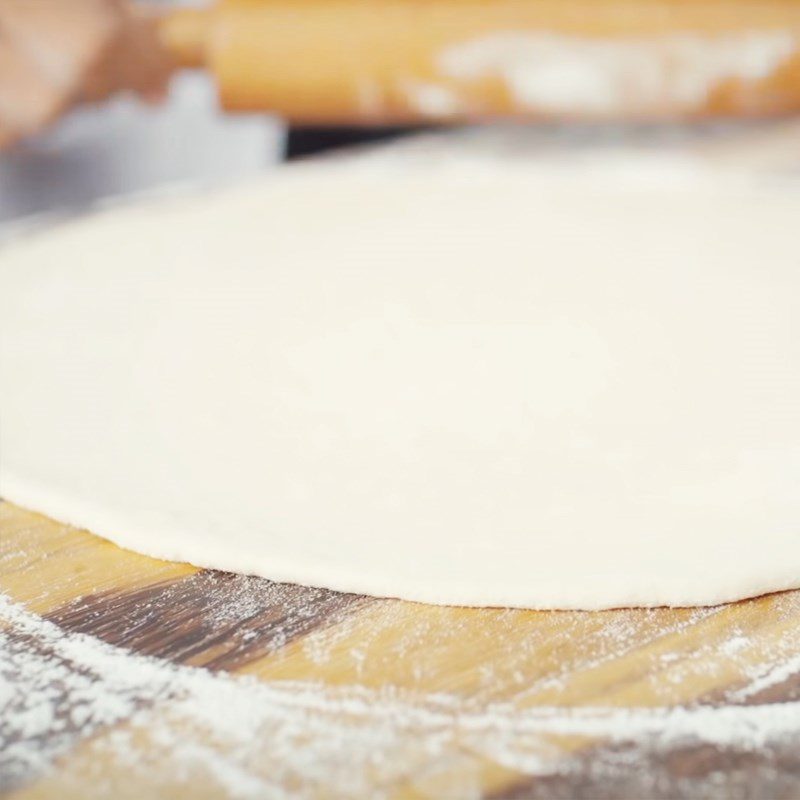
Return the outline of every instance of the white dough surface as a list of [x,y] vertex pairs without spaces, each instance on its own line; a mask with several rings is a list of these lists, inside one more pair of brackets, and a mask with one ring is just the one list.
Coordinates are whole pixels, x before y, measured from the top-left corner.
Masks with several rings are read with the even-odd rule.
[[332,162],[287,167],[246,186],[108,210],[15,241],[0,250],[0,496],[147,554],[287,581],[437,603],[595,609],[614,606],[710,604],[800,585],[800,190],[786,185],[706,181],[610,180],[578,172],[566,178],[500,160],[492,164],[408,164],[404,169]]

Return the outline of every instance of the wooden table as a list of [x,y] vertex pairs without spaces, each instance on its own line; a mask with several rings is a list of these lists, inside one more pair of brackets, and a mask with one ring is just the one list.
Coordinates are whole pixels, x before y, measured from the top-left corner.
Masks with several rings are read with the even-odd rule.
[[94,536],[5,503],[0,503],[0,700],[0,790],[15,798],[168,797],[641,798],[800,798],[800,593],[785,593],[712,609],[619,610],[593,613],[448,608],[347,595],[197,569],[135,555]]

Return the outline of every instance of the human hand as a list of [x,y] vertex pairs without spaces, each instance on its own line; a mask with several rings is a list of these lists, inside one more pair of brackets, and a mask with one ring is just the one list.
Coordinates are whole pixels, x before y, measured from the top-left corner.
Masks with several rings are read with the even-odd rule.
[[162,95],[172,66],[169,58],[158,43],[154,18],[141,9],[135,8],[120,0],[0,0],[0,149],[42,129],[75,103],[98,100],[118,91],[131,90],[151,99]]

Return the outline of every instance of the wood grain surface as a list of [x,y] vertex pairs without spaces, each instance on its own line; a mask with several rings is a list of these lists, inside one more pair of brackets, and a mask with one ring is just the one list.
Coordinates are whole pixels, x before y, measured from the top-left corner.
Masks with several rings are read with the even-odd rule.
[[[340,594],[163,562],[125,551],[97,537],[6,503],[0,503],[0,593],[7,600],[0,624],[0,792],[16,798],[77,797],[337,797],[360,796],[424,798],[800,798],[800,593],[785,593],[710,609],[621,610],[591,613],[449,608]],[[85,650],[114,661],[108,675],[153,675],[137,693],[107,678],[103,709],[113,709],[114,691],[127,692],[111,723],[67,711],[69,687],[90,670],[77,656]],[[219,686],[252,704],[249,717],[231,701],[203,718],[206,687]],[[193,685],[203,682],[174,725],[175,686]],[[254,715],[260,723],[233,747],[229,727]],[[53,722],[39,708],[31,719],[31,697],[47,698]],[[184,744],[203,738],[202,759],[190,755]],[[170,678],[161,694],[151,687],[165,675]],[[90,675],[89,687],[98,690],[99,678]],[[213,758],[225,761],[215,772]]]

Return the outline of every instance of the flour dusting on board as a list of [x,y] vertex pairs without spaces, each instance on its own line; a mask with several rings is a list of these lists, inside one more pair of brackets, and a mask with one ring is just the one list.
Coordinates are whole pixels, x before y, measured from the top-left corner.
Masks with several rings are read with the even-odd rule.
[[[568,698],[558,696],[558,675],[550,676],[556,692],[546,685],[523,685],[513,701],[495,702],[485,690],[465,697],[455,691],[423,692],[383,685],[376,688],[234,677],[136,655],[83,634],[68,633],[7,600],[0,600],[0,775],[6,789],[45,772],[55,757],[72,752],[59,766],[58,786],[79,788],[85,797],[103,797],[124,785],[128,792],[165,791],[199,775],[218,794],[233,797],[281,796],[286,786],[294,787],[292,796],[313,796],[324,790],[333,796],[367,796],[379,784],[387,796],[406,786],[424,797],[441,797],[441,779],[460,796],[478,796],[481,770],[492,764],[518,774],[552,782],[567,773],[602,774],[606,785],[614,785],[614,776],[640,774],[630,766],[698,744],[766,755],[761,770],[772,770],[770,759],[800,747],[800,699],[775,704],[731,705],[732,697],[681,707],[666,702],[651,708],[614,708],[612,691],[594,706],[569,707]],[[724,608],[693,611],[673,628],[652,632],[653,664],[680,677],[688,671],[743,668],[754,690],[762,692],[800,668],[800,632],[788,629],[776,649],[753,662],[748,639],[733,629],[724,646],[715,648],[717,663],[698,641],[697,656],[677,665],[660,646],[685,627],[711,622]],[[574,636],[578,618],[599,621],[585,669],[601,668],[604,661],[641,638],[654,612],[613,612],[607,615],[552,614],[555,631]],[[303,647],[323,662],[356,631],[339,627],[309,635]],[[380,637],[396,623],[405,606],[388,601],[378,606],[369,621],[372,636]],[[433,609],[433,617],[396,641],[397,649],[407,648],[448,609]],[[510,637],[521,612],[497,611],[496,634]],[[771,612],[779,618],[797,611],[796,594],[777,599]],[[571,758],[553,743],[570,741]],[[525,797],[537,797],[539,782],[525,790]],[[485,689],[502,677],[488,671]],[[86,740],[78,757],[73,751],[78,738]],[[737,690],[739,701],[748,697],[746,685]],[[726,796],[716,776],[717,793],[707,796]],[[659,797],[656,784],[645,788]],[[528,655],[538,645],[527,642]],[[590,747],[591,759],[580,757]],[[784,667],[774,666],[782,655]]]
[[687,32],[659,37],[607,41],[565,36],[544,32],[499,32],[449,47],[439,55],[438,68],[442,76],[464,80],[499,79],[504,82],[512,99],[521,106],[552,113],[574,113],[610,116],[627,110],[646,114],[666,107],[689,110],[702,105],[713,91],[726,81],[754,82],[769,77],[795,53],[797,44],[794,34],[786,29],[724,34],[711,39]]

